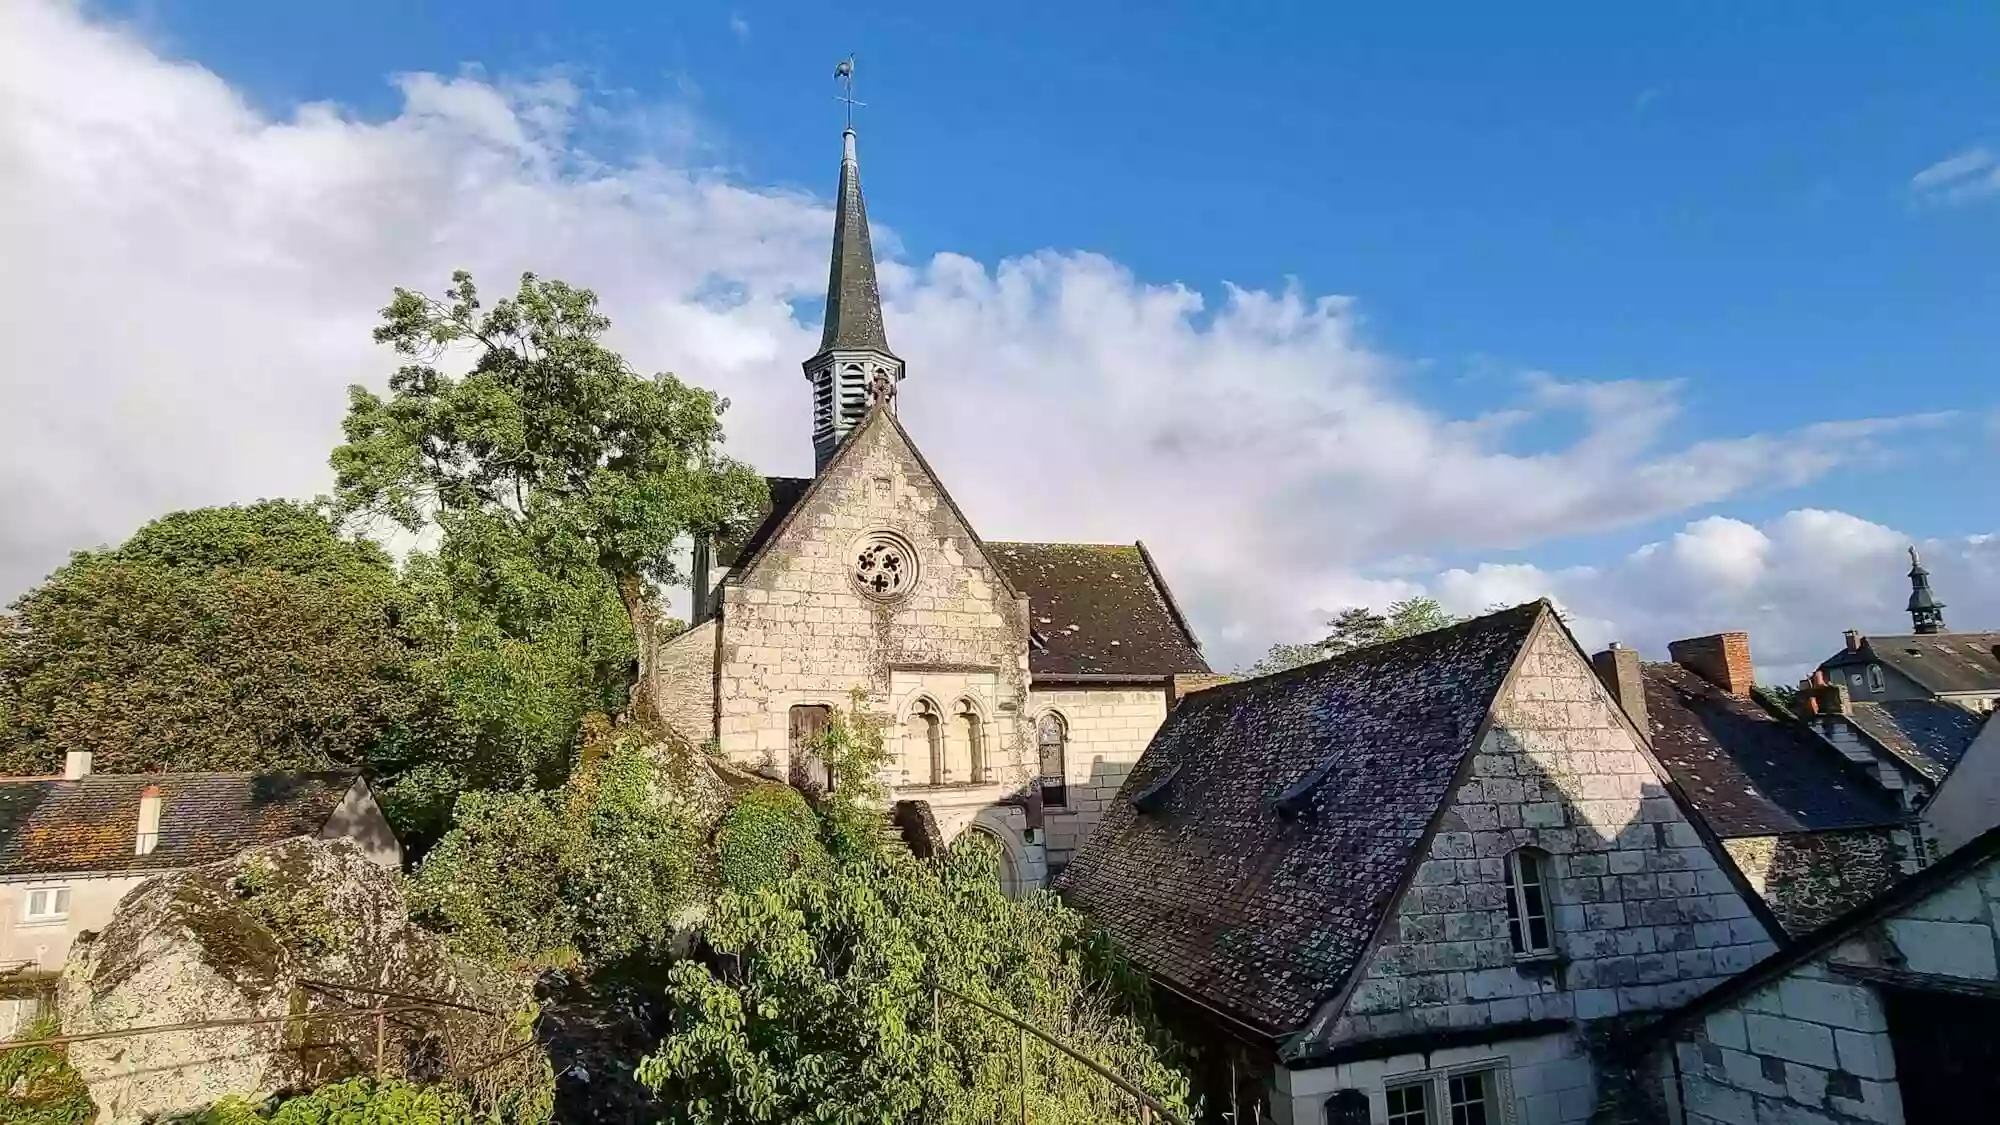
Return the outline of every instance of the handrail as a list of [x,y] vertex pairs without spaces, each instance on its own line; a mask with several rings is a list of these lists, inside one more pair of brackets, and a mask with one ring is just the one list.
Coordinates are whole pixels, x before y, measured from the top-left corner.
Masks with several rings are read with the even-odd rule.
[[[1157,1099],[1096,1061],[1071,1048],[1052,1034],[1001,1009],[941,985],[932,985],[936,991],[999,1017],[1026,1033],[1033,1035],[1082,1064],[1137,1100],[1150,1117],[1156,1114],[1168,1125],[1188,1125],[1185,1121]],[[1022,1094],[1024,1101],[1024,1121],[1026,1091],[1024,1082]]]
[[429,1006],[452,1008],[476,1013],[499,1019],[507,1018],[505,1014],[491,1009],[431,996],[387,990],[365,986],[304,978],[300,978],[298,984],[313,991],[346,991],[387,998],[421,1002]]
[[94,1032],[0,1041],[0,1051],[39,1046],[51,1046],[163,1033],[302,1022],[318,1019],[333,1019],[394,1014],[431,1010],[434,1006],[425,1004],[369,1009],[357,1009],[345,1014],[325,1012],[266,1017],[242,1017],[185,1022]]

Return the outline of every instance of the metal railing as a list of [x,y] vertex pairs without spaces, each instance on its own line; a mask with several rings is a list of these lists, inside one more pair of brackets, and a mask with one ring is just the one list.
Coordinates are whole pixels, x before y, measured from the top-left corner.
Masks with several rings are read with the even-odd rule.
[[1188,1125],[1185,1121],[1158,1099],[1095,1060],[1070,1047],[1053,1034],[996,1006],[940,985],[933,985],[933,1012],[941,1010],[940,996],[948,997],[1002,1019],[1016,1028],[1019,1036],[1017,1067],[1021,1125],[1030,1125],[1030,1113],[1028,1097],[1029,1037],[1033,1036],[1082,1065],[1134,1099],[1139,1107],[1141,1125],[1153,1125],[1156,1120],[1164,1125]]

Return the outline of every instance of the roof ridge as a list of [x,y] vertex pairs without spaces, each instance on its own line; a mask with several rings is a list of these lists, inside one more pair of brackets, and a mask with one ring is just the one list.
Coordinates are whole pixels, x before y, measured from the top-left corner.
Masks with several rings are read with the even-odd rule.
[[1470,632],[1474,627],[1490,628],[1501,618],[1544,606],[1548,599],[1537,600],[1472,618],[1444,627],[1355,648],[1297,666],[1243,679],[1205,689],[1197,694],[1204,699],[1211,699],[1267,684],[1280,682],[1288,678],[1304,678],[1306,674],[1340,663],[1351,662],[1363,654],[1380,655],[1392,649],[1399,650],[1421,640],[1433,643],[1443,634]]

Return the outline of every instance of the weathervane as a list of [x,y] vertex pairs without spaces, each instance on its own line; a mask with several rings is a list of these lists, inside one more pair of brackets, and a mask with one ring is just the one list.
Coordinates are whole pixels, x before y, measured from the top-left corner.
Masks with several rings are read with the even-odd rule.
[[843,83],[844,91],[836,100],[844,103],[846,108],[846,127],[852,130],[852,110],[857,106],[865,107],[866,103],[859,102],[854,97],[854,56],[852,52],[847,58],[840,61],[837,65],[834,77]]

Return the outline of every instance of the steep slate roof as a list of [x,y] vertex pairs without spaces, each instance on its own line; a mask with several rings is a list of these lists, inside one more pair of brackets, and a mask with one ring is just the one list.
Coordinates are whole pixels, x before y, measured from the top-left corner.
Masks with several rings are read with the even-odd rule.
[[[1358,650],[1290,671],[1204,690],[1186,697],[1168,716],[1093,836],[1058,881],[1062,895],[1107,927],[1126,955],[1173,989],[1273,1037],[1300,1027],[1352,972],[1400,886],[1515,661],[1546,609],[1538,602],[1434,632]],[[1328,771],[1297,818],[1281,819],[1272,800],[1322,766]],[[1146,815],[1136,813],[1130,799],[1178,770]]]
[[[76,780],[46,779],[0,780],[0,876],[185,868],[226,858],[248,847],[319,833],[360,775],[349,771],[310,773],[205,773],[134,775],[93,774]],[[159,843],[149,855],[134,855],[141,795],[150,786],[158,786],[162,799]]]
[[833,243],[821,354],[834,350],[871,350],[890,355],[881,312],[875,262],[860,182],[853,129],[844,134],[844,155],[840,171]]
[[1157,675],[1210,672],[1198,644],[1142,546],[1059,543],[989,542],[989,555],[1016,589],[1029,596],[1033,637],[1029,669],[1036,674],[1116,674]]
[[1933,634],[1890,635],[1865,637],[1859,650],[1843,650],[1821,664],[1824,669],[1879,662],[1935,694],[2000,691],[2000,632],[1969,633],[1949,632]]
[[1731,695],[1677,664],[1650,663],[1641,667],[1654,752],[1716,835],[1729,838],[1900,824],[1906,819],[1886,794],[1868,783],[1810,732],[1776,718],[1752,700]]
[[733,555],[727,556],[730,565],[747,562],[759,553],[792,509],[805,494],[812,482],[812,478],[766,476],[765,480],[770,498],[770,506],[759,523],[745,536]]
[[1953,703],[1937,700],[1908,700],[1851,703],[1849,717],[1865,734],[1935,784],[1942,781],[1970,747],[1986,720]]

